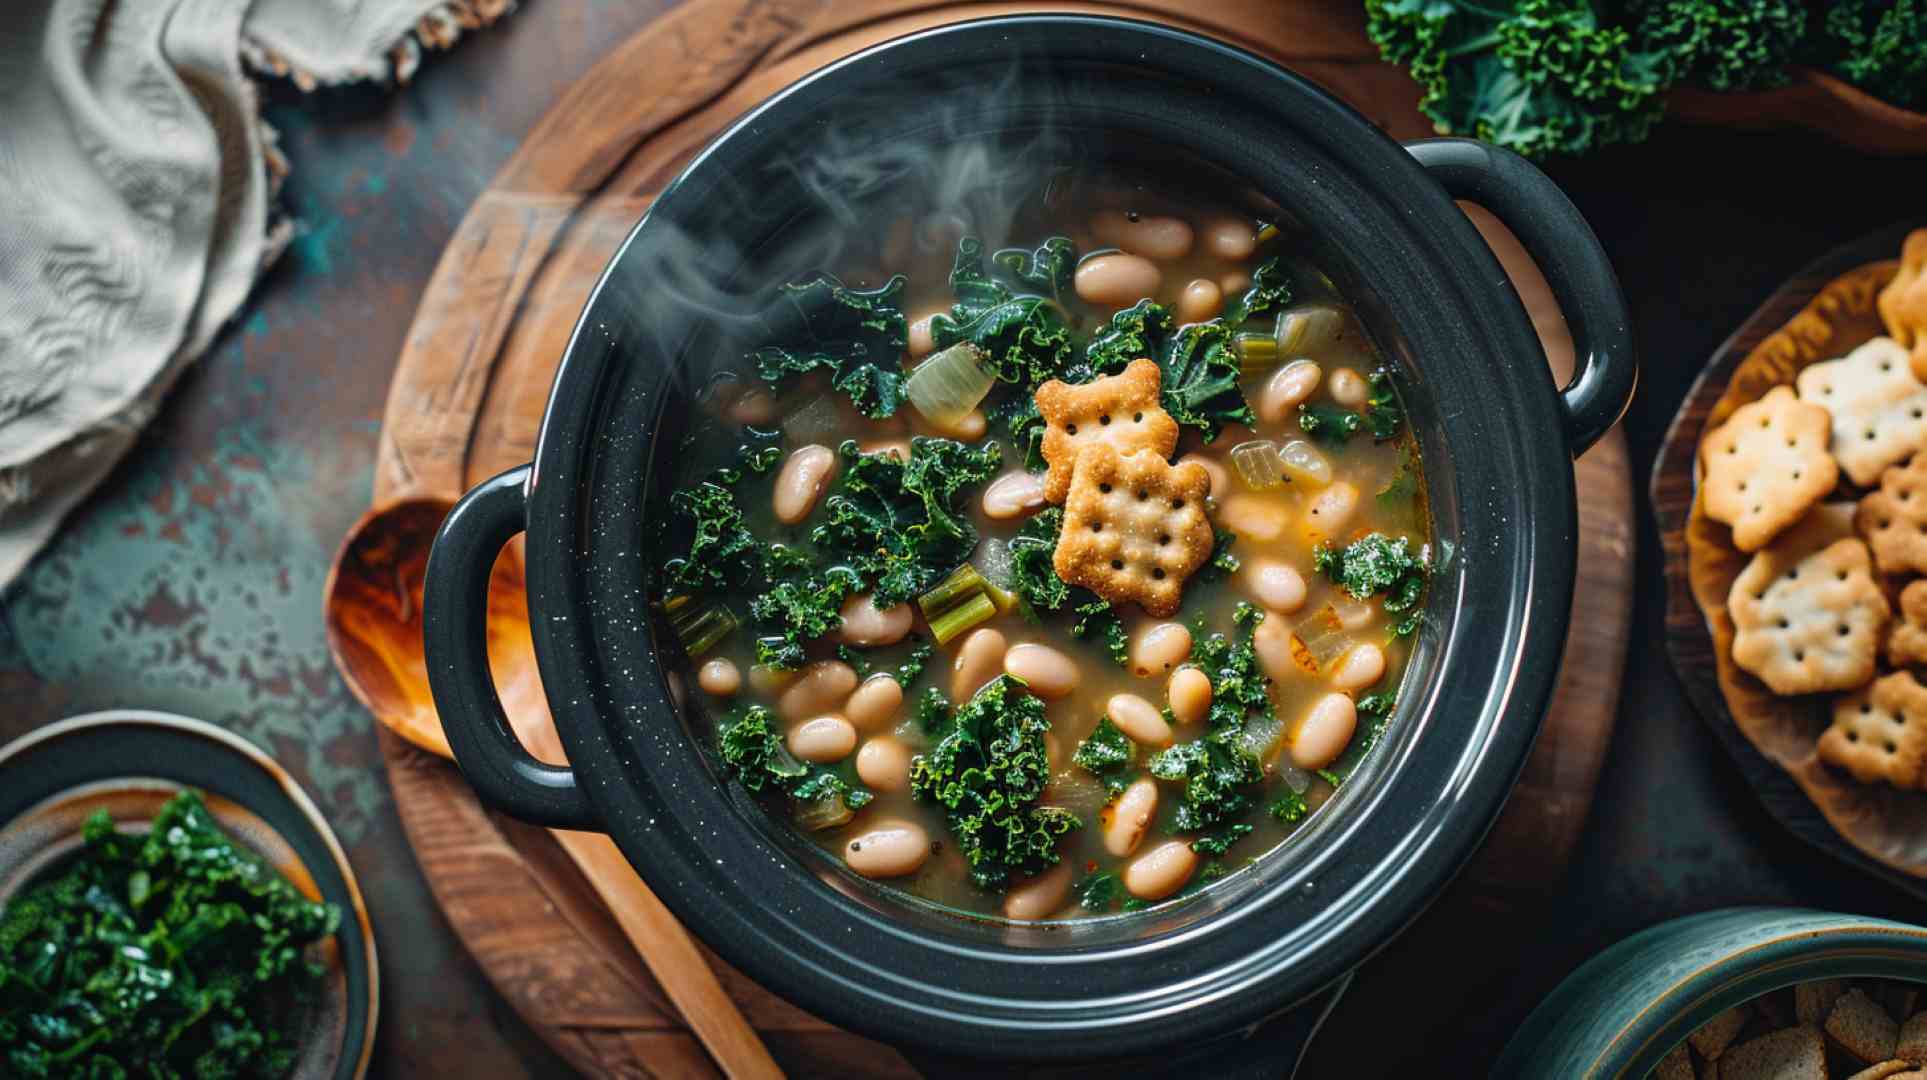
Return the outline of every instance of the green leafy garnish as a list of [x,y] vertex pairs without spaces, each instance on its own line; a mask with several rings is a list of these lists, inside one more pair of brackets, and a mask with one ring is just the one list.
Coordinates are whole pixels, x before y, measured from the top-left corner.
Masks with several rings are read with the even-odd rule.
[[1340,548],[1321,543],[1314,551],[1314,568],[1359,601],[1384,594],[1383,609],[1392,614],[1406,613],[1406,617],[1392,627],[1394,635],[1405,636],[1416,630],[1421,613],[1418,609],[1429,573],[1428,565],[1411,547],[1408,537],[1393,537],[1374,531]]
[[1254,827],[1244,823],[1233,823],[1222,826],[1210,833],[1195,839],[1190,846],[1193,851],[1208,856],[1221,856],[1238,840],[1252,832]]
[[917,437],[907,462],[894,455],[861,454],[852,440],[841,447],[844,466],[833,493],[823,502],[824,521],[813,529],[810,540],[821,549],[836,552],[840,561],[872,588],[875,604],[885,608],[910,598],[934,584],[970,556],[979,537],[963,505],[964,490],[989,480],[1002,459],[995,442],[975,450],[953,440]]
[[1180,804],[1172,822],[1177,832],[1204,831],[1232,819],[1253,805],[1253,790],[1265,777],[1260,762],[1242,742],[1248,721],[1275,722],[1275,714],[1267,693],[1268,677],[1264,675],[1252,644],[1252,632],[1264,613],[1248,604],[1240,604],[1234,619],[1239,630],[1236,643],[1217,633],[1198,644],[1192,660],[1212,679],[1213,696],[1203,737],[1174,746],[1151,756],[1147,768],[1158,779],[1184,782]]
[[1273,818],[1284,824],[1289,824],[1300,820],[1309,813],[1309,805],[1302,794],[1287,789],[1266,808]]
[[1238,297],[1227,300],[1222,318],[1227,327],[1236,328],[1251,318],[1276,308],[1282,308],[1290,303],[1292,294],[1288,277],[1279,258],[1270,258],[1261,263],[1252,274],[1252,285]]
[[1052,236],[1031,251],[1015,248],[1001,250],[992,256],[992,262],[1022,285],[1054,300],[1061,302],[1067,294],[1072,293],[1077,254],[1073,242],[1065,236]]
[[1847,0],[1825,4],[1825,19],[1817,21],[1815,37],[1806,50],[1809,59],[1859,87],[1904,108],[1916,108],[1927,103],[1927,4],[1920,0]]
[[850,289],[828,274],[782,286],[761,317],[763,345],[749,354],[758,374],[772,385],[792,376],[820,369],[830,371],[832,387],[846,395],[863,415],[878,419],[894,415],[903,400],[904,377],[901,361],[908,344],[907,323],[898,301],[906,279],[899,274],[874,291]]
[[770,709],[761,705],[749,707],[721,727],[719,741],[720,754],[734,776],[751,792],[760,792],[770,787],[784,789],[808,775],[808,767],[788,751],[783,735]]
[[1100,872],[1089,874],[1074,884],[1073,891],[1078,897],[1081,906],[1093,912],[1108,911],[1116,904],[1122,892],[1122,884],[1116,873]]
[[1061,507],[1047,507],[1029,519],[1009,543],[1013,591],[1036,612],[1051,612],[1068,609],[1077,616],[1070,629],[1074,637],[1098,639],[1115,662],[1122,665],[1128,662],[1129,638],[1115,607],[1089,590],[1068,585],[1055,573],[1053,558],[1065,515]]
[[1022,265],[1023,285],[1047,279],[1052,283],[1049,296],[1022,295],[984,272],[982,243],[971,236],[961,239],[949,281],[957,300],[949,313],[935,316],[931,323],[932,340],[939,350],[966,341],[980,348],[999,381],[1029,388],[1062,374],[1075,353],[1062,309],[1055,300],[1057,269],[1065,259],[1075,260],[1067,239],[1057,248],[1050,240]]
[[806,661],[808,644],[837,630],[841,624],[840,608],[844,600],[862,590],[863,580],[848,566],[834,566],[819,572],[811,559],[797,548],[778,544],[765,548],[762,569],[767,585],[749,604],[759,633],[756,645],[757,662],[781,670],[796,670]]
[[1109,324],[1094,335],[1085,352],[1090,368],[1099,375],[1120,372],[1134,359],[1153,358],[1161,369],[1160,403],[1180,425],[1197,429],[1207,443],[1214,440],[1225,424],[1255,425],[1256,419],[1239,388],[1240,360],[1231,347],[1232,331],[1224,318],[1177,327],[1168,309],[1147,299],[1114,314]]
[[1397,435],[1404,421],[1404,412],[1395,395],[1389,374],[1382,369],[1369,376],[1369,395],[1367,401],[1366,423],[1377,442],[1388,441]]
[[164,804],[145,837],[118,833],[104,811],[94,814],[84,825],[85,845],[58,873],[16,896],[0,915],[0,1073],[10,1077],[274,1078],[293,1071],[305,1033],[298,1026],[324,969],[308,960],[308,949],[337,933],[340,909],[310,900],[258,857],[236,845],[215,823],[197,792],[183,791]]
[[693,592],[708,589],[722,589],[749,576],[763,546],[746,526],[733,489],[711,481],[703,481],[677,491],[670,498],[671,513],[694,524],[686,553],[669,561],[664,568],[664,584],[670,592]]
[[1003,889],[1012,878],[1039,872],[1058,862],[1057,840],[1083,823],[1067,809],[1037,805],[1051,774],[1044,738],[1050,727],[1043,701],[1025,691],[1021,682],[1001,674],[937,727],[931,748],[912,761],[910,788],[916,798],[941,805],[974,884],[986,889]]
[[1073,763],[1099,778],[1107,790],[1114,795],[1122,791],[1128,785],[1136,755],[1136,745],[1117,728],[1107,716],[1100,719],[1092,734],[1078,745],[1072,757]]
[[1304,433],[1328,445],[1341,446],[1360,429],[1365,420],[1357,413],[1338,406],[1318,403],[1306,403],[1299,406],[1299,426]]

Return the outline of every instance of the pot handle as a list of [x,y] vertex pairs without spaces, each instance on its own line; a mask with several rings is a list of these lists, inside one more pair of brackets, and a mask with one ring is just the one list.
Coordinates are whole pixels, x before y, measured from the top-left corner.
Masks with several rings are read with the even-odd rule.
[[489,479],[468,492],[447,515],[433,543],[426,569],[423,608],[424,653],[436,708],[461,771],[485,802],[518,819],[546,827],[587,831],[603,831],[572,769],[536,761],[519,742],[507,720],[493,683],[487,652],[488,589],[493,566],[505,543],[526,528],[526,489],[532,468],[525,464]]
[[1404,146],[1452,197],[1480,204],[1511,228],[1544,272],[1571,328],[1577,361],[1575,375],[1561,393],[1565,429],[1574,458],[1580,456],[1618,421],[1628,406],[1637,382],[1637,352],[1627,303],[1606,254],[1581,213],[1551,179],[1516,153],[1469,139],[1443,138],[1412,141]]

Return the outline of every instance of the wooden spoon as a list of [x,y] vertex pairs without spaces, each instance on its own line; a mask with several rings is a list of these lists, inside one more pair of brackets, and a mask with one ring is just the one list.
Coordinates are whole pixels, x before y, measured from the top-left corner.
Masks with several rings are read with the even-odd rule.
[[[390,401],[377,460],[377,504],[354,524],[341,545],[325,586],[324,615],[331,652],[348,687],[382,723],[418,748],[453,759],[429,690],[422,644],[421,597],[428,552],[437,529],[463,490],[465,464],[483,392],[511,320],[554,237],[580,203],[548,196],[526,200],[490,193],[469,213],[438,265],[427,297],[497,297],[493,311],[419,309],[398,365],[412,377],[395,379],[391,394],[418,396],[412,387],[436,387],[418,400]],[[725,1074],[732,1077],[781,1078],[782,1072],[688,934],[606,836],[557,830],[552,833],[602,899],[656,980]],[[566,758],[536,674],[519,559],[512,548],[495,566],[489,593],[488,650],[505,709],[524,744],[537,756],[561,764]]]

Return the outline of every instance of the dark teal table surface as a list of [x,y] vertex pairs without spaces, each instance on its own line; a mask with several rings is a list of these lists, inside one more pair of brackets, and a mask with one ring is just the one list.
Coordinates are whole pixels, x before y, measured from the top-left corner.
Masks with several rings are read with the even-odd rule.
[[[432,902],[400,829],[368,717],[343,687],[328,658],[320,618],[322,583],[336,542],[368,501],[377,428],[392,365],[422,286],[464,210],[550,102],[602,53],[670,2],[534,2],[505,25],[429,61],[406,92],[271,90],[268,113],[295,168],[285,196],[305,230],[238,320],[182,384],[132,455],[0,602],[0,740],[72,713],[116,705],[172,710],[224,724],[274,753],[308,786],[346,843],[374,912],[385,977],[375,1076],[553,1076],[566,1072],[492,992]],[[1671,916],[1733,903],[1794,903],[1921,921],[1918,903],[1849,872],[1777,829],[1683,699],[1662,654],[1660,560],[1644,482],[1665,425],[1710,351],[1787,275],[1841,241],[1927,211],[1927,162],[1869,158],[1806,135],[1737,133],[1668,125],[1649,144],[1550,167],[1600,232],[1632,301],[1645,352],[1643,386],[1626,422],[1640,498],[1638,592],[1619,728],[1578,858],[1562,885],[1546,893],[1539,918],[1513,919],[1467,962],[1461,927],[1429,918],[1371,962],[1315,1047],[1305,1075],[1476,1074],[1518,1019],[1578,961],[1629,932]]]

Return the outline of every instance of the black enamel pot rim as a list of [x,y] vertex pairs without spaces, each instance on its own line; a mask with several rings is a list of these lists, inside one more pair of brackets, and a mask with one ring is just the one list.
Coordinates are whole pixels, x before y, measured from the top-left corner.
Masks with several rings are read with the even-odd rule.
[[[1576,517],[1570,458],[1616,419],[1632,389],[1624,305],[1591,232],[1544,177],[1511,157],[1461,142],[1418,147],[1425,165],[1325,92],[1263,59],[1189,33],[1120,19],[1022,15],[958,24],[897,39],[817,72],[758,107],[712,143],[658,199],[616,256],[586,307],[557,374],[533,464],[480,486],[448,518],[430,562],[425,620],[430,676],[457,758],[486,799],[544,823],[606,829],[676,915],[735,966],[830,1021],[890,1040],[971,1056],[1062,1059],[1134,1053],[1244,1028],[1332,983],[1400,931],[1450,879],[1489,828],[1528,752],[1557,674],[1575,575]],[[1007,59],[1013,44],[1065,74],[1064,115],[1160,138],[1249,180],[1292,212],[1313,213],[1340,283],[1397,366],[1427,467],[1442,558],[1394,730],[1352,782],[1290,843],[1184,905],[1052,935],[885,910],[891,906],[793,856],[737,791],[716,782],[653,653],[637,537],[662,526],[643,512],[649,471],[671,464],[657,433],[678,408],[672,360],[627,325],[648,322],[641,270],[674,227],[700,224],[714,192],[857,88]],[[538,765],[512,748],[482,661],[482,592],[496,547],[526,524],[529,604],[542,681],[576,774]],[[1551,383],[1537,338],[1503,272],[1450,195],[1479,196],[1523,236],[1565,303],[1585,369],[1563,399]]]

